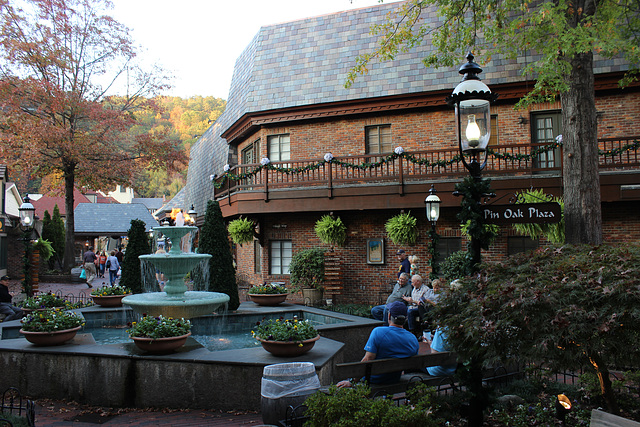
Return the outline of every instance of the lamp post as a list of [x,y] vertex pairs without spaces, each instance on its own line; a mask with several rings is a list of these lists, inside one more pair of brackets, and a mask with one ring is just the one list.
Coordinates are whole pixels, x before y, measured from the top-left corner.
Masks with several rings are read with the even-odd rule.
[[438,236],[436,232],[436,223],[439,218],[440,212],[440,207],[441,199],[436,195],[436,191],[433,184],[429,191],[429,196],[425,199],[426,213],[427,219],[431,222],[432,226],[430,231],[431,245],[430,251],[431,255],[431,268],[430,279],[433,280],[438,277],[438,267],[437,260],[438,254],[437,250]]
[[187,213],[192,220],[193,221],[193,225],[196,225],[197,213],[195,210],[193,203]]
[[23,232],[24,249],[23,268],[23,273],[24,277],[22,282],[23,290],[28,297],[33,296],[33,282],[31,272],[31,259],[32,255],[31,234],[34,225],[35,215],[35,210],[28,195],[24,197],[24,201],[19,208],[20,227]]
[[[487,147],[491,134],[491,125],[490,104],[497,99],[497,94],[491,92],[487,85],[480,81],[479,75],[482,71],[478,64],[473,62],[474,56],[468,52],[467,62],[460,67],[459,72],[463,77],[461,82],[455,88],[451,96],[447,97],[446,102],[455,107],[456,127],[459,151],[462,162],[472,178],[473,182],[463,183],[466,188],[462,193],[464,197],[462,205],[464,214],[465,209],[469,210],[472,217],[469,229],[471,240],[469,247],[471,262],[470,268],[474,270],[481,259],[481,248],[488,243],[481,241],[484,227],[480,205],[481,198],[488,196],[488,183],[482,183],[481,171],[485,168],[487,161]],[[459,196],[461,192],[457,191],[453,194]]]

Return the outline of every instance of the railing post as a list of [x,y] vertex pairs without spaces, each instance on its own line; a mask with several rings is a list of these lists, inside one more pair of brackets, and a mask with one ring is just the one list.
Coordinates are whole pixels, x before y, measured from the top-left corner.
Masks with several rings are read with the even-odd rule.
[[402,197],[404,195],[403,168],[403,164],[402,157],[398,157],[399,163],[399,193]]
[[331,199],[333,198],[333,194],[332,175],[332,162],[329,162],[328,165],[328,198]]
[[268,178],[269,178],[268,172],[268,168],[264,166],[263,170],[264,188],[264,200],[265,202],[269,202]]

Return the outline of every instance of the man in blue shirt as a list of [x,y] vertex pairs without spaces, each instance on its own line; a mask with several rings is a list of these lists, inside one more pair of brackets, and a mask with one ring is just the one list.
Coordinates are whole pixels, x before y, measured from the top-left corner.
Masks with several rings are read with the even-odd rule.
[[[396,301],[391,303],[387,306],[389,326],[381,326],[373,329],[365,346],[365,354],[361,361],[390,358],[405,358],[418,354],[419,344],[415,336],[410,332],[403,328],[407,314],[407,307],[405,303]],[[377,375],[372,375],[370,381],[373,384],[380,384],[398,382],[402,373],[400,370],[399,372]],[[353,384],[348,380],[338,382],[337,387],[349,387]]]
[[400,277],[401,273],[405,273],[410,274],[411,267],[411,263],[407,256],[406,252],[402,249],[399,249],[396,253],[398,260],[400,264],[398,272],[398,277]]

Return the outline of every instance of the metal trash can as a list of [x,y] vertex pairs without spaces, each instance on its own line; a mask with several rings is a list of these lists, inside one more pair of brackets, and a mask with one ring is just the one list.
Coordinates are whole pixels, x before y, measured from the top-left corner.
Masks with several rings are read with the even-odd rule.
[[278,421],[285,419],[287,407],[291,406],[295,407],[303,403],[308,396],[316,392],[320,387],[319,379],[316,373],[314,364],[310,362],[294,362],[264,366],[261,387],[261,408],[263,423],[278,425]]

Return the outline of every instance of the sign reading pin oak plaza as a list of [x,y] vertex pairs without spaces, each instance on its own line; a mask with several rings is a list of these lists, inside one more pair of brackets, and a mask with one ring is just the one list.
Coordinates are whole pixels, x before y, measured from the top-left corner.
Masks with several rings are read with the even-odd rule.
[[483,207],[484,222],[491,224],[539,223],[558,223],[561,219],[561,209],[560,204],[553,202],[547,203],[513,204],[509,205],[489,205]]

